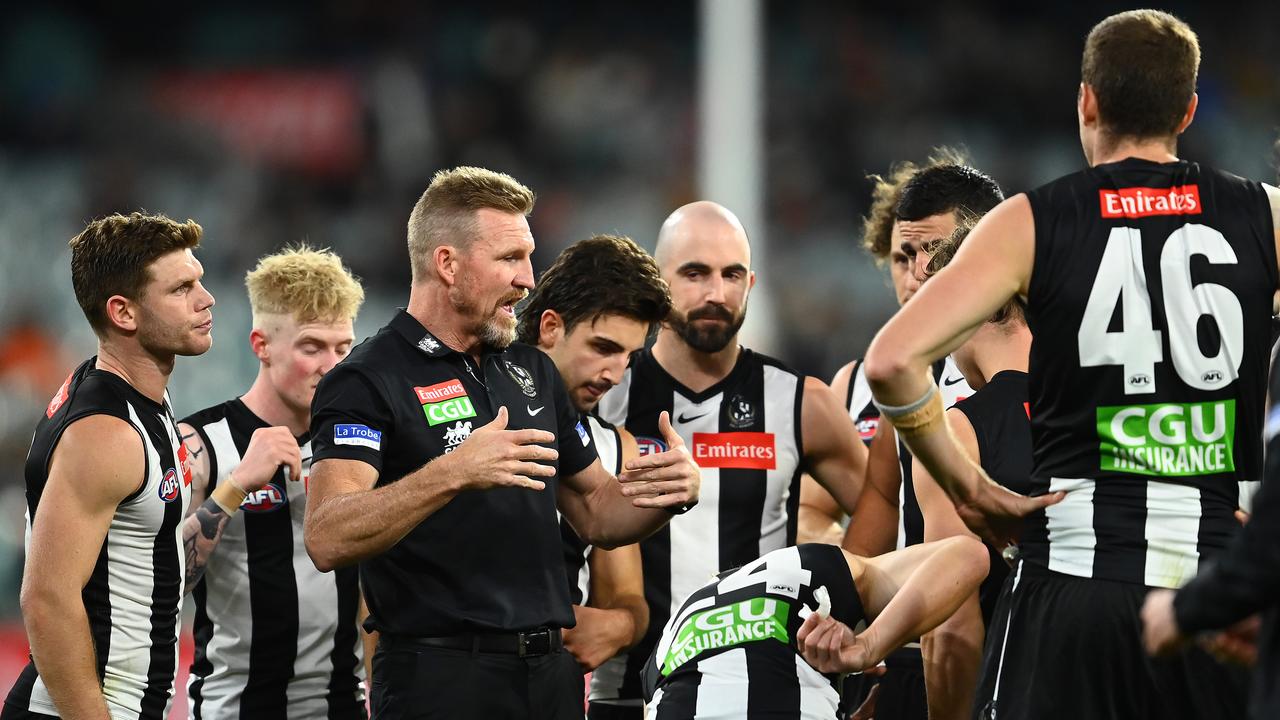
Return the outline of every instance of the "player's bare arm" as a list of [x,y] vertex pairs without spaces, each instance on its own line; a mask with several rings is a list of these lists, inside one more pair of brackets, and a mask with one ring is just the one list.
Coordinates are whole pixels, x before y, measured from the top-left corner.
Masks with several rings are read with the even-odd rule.
[[874,619],[863,633],[856,635],[846,626],[830,617],[822,618],[815,612],[807,618],[797,634],[798,648],[806,661],[822,672],[857,672],[876,665],[890,652],[909,640],[930,630],[955,611],[986,577],[987,552],[980,542],[968,537],[954,537],[943,541],[913,546],[875,558],[861,558],[851,555],[846,556],[867,616]]
[[700,472],[680,436],[672,428],[668,414],[664,411],[659,418],[659,429],[668,447],[666,451],[625,461],[623,472],[615,479],[597,460],[580,472],[562,478],[557,505],[580,537],[591,544],[608,549],[640,541],[666,524],[672,518],[669,510],[694,505],[698,500],[700,488]]
[[141,487],[146,469],[141,435],[128,423],[110,415],[93,415],[69,424],[51,456],[47,482],[32,526],[21,591],[21,606],[33,659],[55,705],[63,717],[109,720],[108,709],[97,674],[97,659],[81,594],[95,566],[117,506]]
[[[1016,532],[1023,516],[1060,500],[1061,493],[1028,499],[996,484],[960,450],[943,419],[941,397],[931,379],[929,364],[957,348],[993,313],[1016,294],[1026,295],[1034,256],[1034,222],[1028,197],[1021,193],[1005,201],[982,218],[947,267],[931,279],[878,333],[867,353],[866,374],[878,402],[912,452],[957,505],[958,512],[969,527],[996,546],[1003,546]],[[971,282],[974,277],[983,277],[983,282]]]
[[[639,641],[647,629],[649,621],[649,610],[644,595],[642,562],[639,546],[631,543],[612,550],[593,548],[587,560],[590,570],[589,605],[574,607],[576,627],[562,631],[565,647],[585,670],[593,670],[601,664]],[[617,429],[623,462],[639,456],[635,438],[624,429]]]
[[[968,717],[977,684],[985,632],[977,592],[968,597],[955,612],[921,639],[929,717],[944,720],[954,718],[958,720]],[[913,461],[913,484],[924,521],[924,541],[931,542],[957,536],[973,537],[958,515],[950,500],[919,461]],[[980,464],[981,460],[976,434],[966,415],[952,408],[946,415],[954,437],[969,457]]]
[[[809,474],[805,473],[801,478],[800,501],[797,513],[798,522],[797,533],[797,543],[818,542],[829,544],[839,544],[844,533],[842,522],[846,513],[841,508],[836,499]],[[831,390],[836,398],[846,397],[855,364],[850,362],[840,368],[832,379]]]
[[886,422],[881,422],[869,447],[866,476],[864,486],[841,544],[844,549],[856,555],[868,557],[892,551],[896,545],[899,516],[899,495],[902,481],[897,438],[892,426]]
[[247,496],[265,486],[281,465],[286,466],[294,479],[301,476],[299,447],[287,427],[262,428],[254,432],[241,464],[221,482],[206,500],[210,469],[208,450],[196,429],[187,423],[179,423],[179,432],[190,460],[192,477],[190,510],[183,526],[183,541],[186,560],[186,580],[185,589],[188,593],[203,576],[209,558],[217,546],[227,523]]
[[555,476],[555,468],[547,463],[557,460],[558,452],[538,443],[551,443],[556,438],[549,432],[535,429],[507,430],[508,411],[502,407],[494,420],[473,432],[454,452],[437,457],[398,481],[375,489],[379,472],[363,461],[332,458],[315,462],[311,468],[309,498],[303,527],[306,549],[319,570],[329,571],[387,551],[420,523],[463,491],[519,486],[536,492],[545,489],[545,483],[537,478]]
[[858,437],[857,431],[849,415],[830,388],[817,378],[807,377],[804,382],[801,416],[803,451],[803,464],[809,472],[832,496],[846,512],[852,514],[861,493],[867,464],[867,450]]

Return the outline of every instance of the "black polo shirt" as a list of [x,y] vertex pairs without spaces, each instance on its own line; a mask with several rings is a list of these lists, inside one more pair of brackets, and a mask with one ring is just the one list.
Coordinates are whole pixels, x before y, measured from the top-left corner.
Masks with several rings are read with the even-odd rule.
[[[471,432],[492,421],[500,406],[508,407],[508,429],[542,428],[557,435],[558,470],[572,475],[589,466],[598,456],[549,356],[522,343],[483,356],[478,368],[473,358],[448,347],[402,310],[385,327],[360,344],[319,383],[312,405],[313,462],[334,458],[364,461],[380,471],[377,487],[392,483],[461,444]],[[514,487],[462,492],[418,525],[390,550],[360,563],[360,578],[370,611],[369,627],[390,634],[438,636],[477,631],[514,631],[544,626],[573,627],[574,619],[566,586],[556,505],[557,476],[546,479],[544,491]]]

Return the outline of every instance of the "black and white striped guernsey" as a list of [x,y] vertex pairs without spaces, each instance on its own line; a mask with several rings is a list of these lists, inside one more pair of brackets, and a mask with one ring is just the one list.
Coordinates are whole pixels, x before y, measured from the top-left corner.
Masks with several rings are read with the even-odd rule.
[[842,549],[830,545],[808,544],[774,551],[740,568],[726,573],[690,595],[666,623],[656,647],[643,672],[648,720],[746,720],[770,718],[795,718],[799,720],[830,720],[836,717],[838,702],[838,675],[824,675],[808,664],[796,651],[796,634],[807,615],[820,605],[814,591],[824,587],[829,595],[831,616],[860,633],[866,623],[865,613]]
[[[167,395],[163,404],[148,399],[116,374],[95,368],[96,357],[81,365],[67,378],[38,424],[25,465],[28,538],[47,479],[48,466],[60,437],[71,423],[92,415],[109,415],[128,422],[142,438],[145,455],[145,469],[140,488],[117,505],[91,576],[82,593],[96,656],[97,672],[113,720],[162,720],[172,697],[178,659],[179,612],[185,575],[181,528],[190,495],[190,475]],[[46,686],[30,661],[9,693],[6,704],[30,712],[58,716]]]
[[[914,492],[912,477],[912,457],[903,443],[899,439],[897,447],[900,468],[898,531],[896,549],[923,543],[923,517]],[[869,446],[877,432],[881,415],[872,401],[872,393],[865,376],[863,363],[860,359],[855,362],[846,397],[846,407],[858,431],[860,439]],[[974,393],[951,357],[933,363],[933,375],[943,399],[944,407],[949,408]]]
[[[290,479],[282,467],[263,489],[250,494],[227,524],[203,576],[192,592],[196,607],[194,629],[196,652],[188,686],[192,718],[323,718],[338,719],[365,718],[363,648],[357,625],[359,588],[355,566],[319,573],[304,548],[303,530],[311,452],[309,437],[299,438],[303,477]],[[206,496],[238,466],[255,430],[269,426],[237,398],[194,414],[183,421],[195,427],[209,456],[209,481]]]
[[740,566],[770,551],[795,544],[802,455],[801,416],[804,378],[775,360],[744,348],[729,375],[705,391],[694,393],[671,377],[647,350],[637,355],[621,384],[604,396],[598,413],[606,420],[626,428],[636,439],[641,455],[666,449],[657,425],[660,412],[669,411],[672,424],[702,470],[700,502],[640,544],[650,624],[645,636],[630,652],[611,659],[592,674],[591,701],[637,706],[641,703],[640,670],[656,643],[662,627],[684,597],[722,570]]
[[[564,517],[559,515],[566,573],[571,601],[573,605],[585,605],[589,600],[590,573],[587,560],[594,546],[584,542]],[[590,414],[583,414],[583,425],[591,435],[602,464],[606,471],[615,476],[622,471],[622,450],[618,432],[614,426]]]
[[1030,517],[1020,546],[1023,560],[1069,575],[1168,588],[1180,587],[1240,529],[1232,513],[1240,503],[1240,482],[1258,479],[1262,464],[1261,438],[1277,259],[1271,206],[1264,186],[1188,161],[1158,163],[1131,157],[1068,175],[1027,193],[1035,227],[1035,252],[1026,315],[1032,334],[1029,389],[1034,463],[1032,493],[1068,491],[1064,500]]

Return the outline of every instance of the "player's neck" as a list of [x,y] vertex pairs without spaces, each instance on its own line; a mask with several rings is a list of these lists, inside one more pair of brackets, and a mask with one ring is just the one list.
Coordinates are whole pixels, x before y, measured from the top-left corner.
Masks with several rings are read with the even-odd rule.
[[413,317],[437,339],[446,346],[456,351],[471,355],[478,363],[483,347],[479,336],[473,331],[467,329],[469,322],[455,311],[448,297],[447,289],[438,284],[423,284],[412,287],[406,312]]
[[1020,325],[1014,330],[988,323],[981,328],[970,341],[974,344],[954,356],[961,371],[972,389],[978,390],[997,374],[1005,370],[1028,371],[1031,336],[1025,326]]
[[652,350],[654,357],[665,371],[691,391],[700,392],[716,384],[729,375],[737,361],[740,350],[736,334],[720,351],[713,353],[702,352],[691,347],[672,330],[664,326],[659,333]]
[[1159,163],[1175,162],[1179,159],[1176,154],[1176,140],[1172,138],[1139,139],[1131,138],[1114,138],[1105,133],[1100,132],[1095,135],[1093,151],[1090,157],[1092,166],[1122,161],[1130,158]]
[[303,436],[309,429],[310,416],[308,412],[299,412],[289,407],[271,384],[264,368],[260,368],[260,373],[252,386],[240,399],[253,414],[270,426],[286,426],[295,437]]
[[163,403],[167,382],[175,363],[175,356],[159,357],[142,348],[138,343],[130,341],[100,340],[98,346],[98,355],[95,367],[115,374],[121,377],[141,394],[157,403]]

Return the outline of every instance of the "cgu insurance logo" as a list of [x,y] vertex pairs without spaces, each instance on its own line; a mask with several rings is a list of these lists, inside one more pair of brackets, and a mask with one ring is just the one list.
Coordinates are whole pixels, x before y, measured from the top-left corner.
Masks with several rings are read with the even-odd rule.
[[1101,470],[1117,472],[1178,477],[1234,472],[1235,400],[1223,400],[1203,403],[1097,407],[1097,430],[1100,441]]
[[455,379],[425,387],[414,387],[415,392],[430,426],[434,426],[476,416],[476,412],[468,395],[460,380]]
[[757,597],[722,607],[714,608],[692,615],[682,624],[664,658],[660,674],[666,676],[685,663],[704,652],[762,640],[773,639],[786,644],[789,640],[787,625],[791,605],[785,601],[770,597]]

